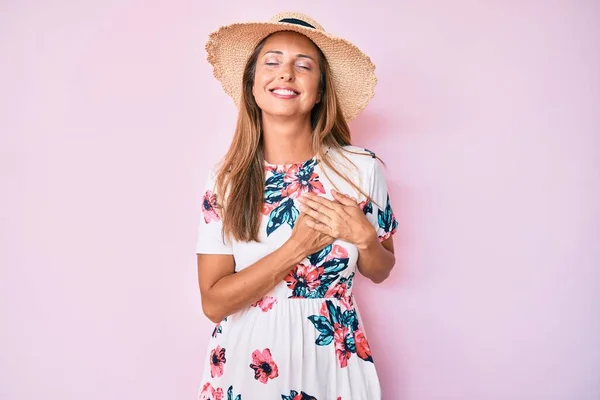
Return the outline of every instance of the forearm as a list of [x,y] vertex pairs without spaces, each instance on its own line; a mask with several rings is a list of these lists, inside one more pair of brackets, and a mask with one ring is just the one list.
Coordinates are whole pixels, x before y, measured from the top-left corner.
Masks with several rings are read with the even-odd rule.
[[259,300],[279,283],[280,283],[293,267],[303,259],[304,255],[294,243],[288,241],[283,246],[249,266],[236,273],[225,276],[216,282],[202,297],[203,309],[208,318],[217,323],[227,316]]
[[375,283],[381,283],[388,277],[395,263],[395,256],[393,252],[385,248],[378,238],[376,234],[369,237],[367,241],[358,245],[357,246],[359,251],[358,266],[360,273],[371,280]]

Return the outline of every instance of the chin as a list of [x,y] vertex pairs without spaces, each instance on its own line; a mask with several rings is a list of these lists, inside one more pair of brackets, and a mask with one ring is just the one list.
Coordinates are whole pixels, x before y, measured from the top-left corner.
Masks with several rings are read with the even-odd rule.
[[288,117],[286,118],[296,117],[304,115],[310,115],[311,110],[303,110],[296,107],[289,107],[273,106],[262,108],[263,113],[276,117]]

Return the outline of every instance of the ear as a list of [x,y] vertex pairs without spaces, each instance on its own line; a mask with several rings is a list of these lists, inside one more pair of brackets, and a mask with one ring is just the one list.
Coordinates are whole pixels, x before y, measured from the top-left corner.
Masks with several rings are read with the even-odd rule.
[[322,98],[322,91],[319,91],[317,95],[317,99],[315,103],[315,104],[319,104],[321,102]]

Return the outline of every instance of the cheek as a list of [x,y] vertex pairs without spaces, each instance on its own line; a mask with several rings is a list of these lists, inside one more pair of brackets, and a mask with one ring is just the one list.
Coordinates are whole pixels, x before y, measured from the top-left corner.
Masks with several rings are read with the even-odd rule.
[[311,101],[317,101],[319,98],[319,81],[314,79],[309,79],[311,80],[307,80],[304,87],[308,89],[307,92],[310,93],[310,97],[309,95]]
[[265,88],[268,84],[270,80],[266,74],[263,74],[257,73],[254,78],[253,90],[253,94],[256,96],[258,94],[260,95]]

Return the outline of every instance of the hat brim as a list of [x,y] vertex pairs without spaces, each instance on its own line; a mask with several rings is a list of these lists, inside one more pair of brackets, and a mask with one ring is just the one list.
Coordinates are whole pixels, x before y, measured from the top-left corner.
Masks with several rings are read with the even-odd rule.
[[315,43],[321,50],[329,63],[339,103],[344,116],[347,121],[354,119],[358,113],[364,109],[374,95],[374,90],[377,80],[375,73],[375,66],[368,56],[357,47],[345,39],[334,36],[324,31],[319,30],[288,23],[268,22],[251,22],[247,23],[237,23],[225,26],[210,34],[209,39],[206,45],[207,59],[213,67],[214,76],[220,81],[225,92],[234,99],[235,104],[239,107],[242,89],[243,72],[248,59],[259,42],[270,34],[281,31],[293,31],[305,35]]

